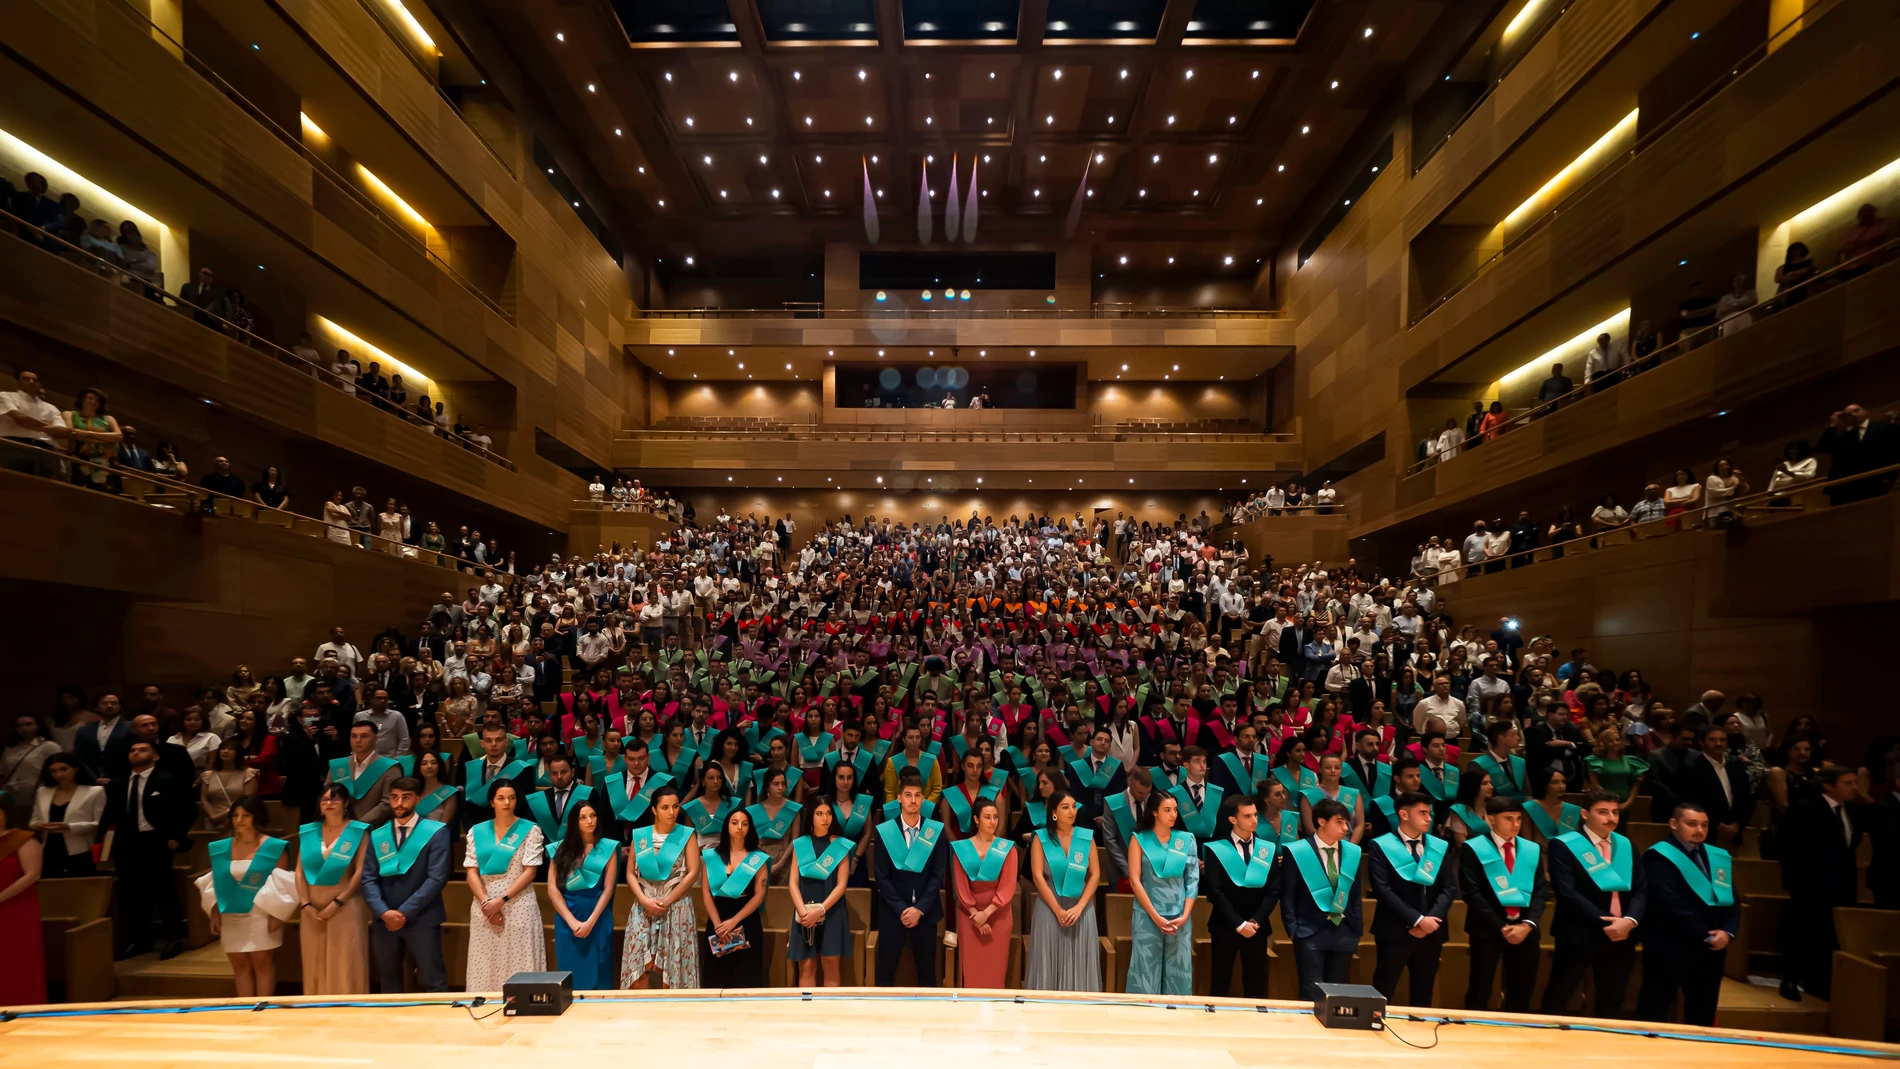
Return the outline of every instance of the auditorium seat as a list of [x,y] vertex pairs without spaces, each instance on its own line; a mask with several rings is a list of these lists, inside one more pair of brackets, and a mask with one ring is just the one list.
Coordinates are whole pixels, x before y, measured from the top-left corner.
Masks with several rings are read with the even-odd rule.
[[42,880],[38,888],[41,905],[41,923],[47,981],[56,993],[63,984],[63,1001],[72,1002],[108,1001],[115,993],[113,918],[108,914],[113,895],[112,878],[100,876]]
[[1843,1038],[1885,1041],[1895,1022],[1900,1021],[1900,983],[1896,983],[1895,969],[1900,967],[1900,912],[1839,906],[1833,911],[1839,947],[1833,954],[1830,1017],[1830,1034]]

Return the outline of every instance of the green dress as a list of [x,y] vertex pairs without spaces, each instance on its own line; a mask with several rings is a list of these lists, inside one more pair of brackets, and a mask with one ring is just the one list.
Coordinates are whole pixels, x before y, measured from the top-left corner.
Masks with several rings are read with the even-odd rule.
[[1649,766],[1642,759],[1626,755],[1620,758],[1608,759],[1597,756],[1586,757],[1587,768],[1597,776],[1598,782],[1603,789],[1622,798],[1627,798],[1636,781],[1648,771]]
[[[107,486],[109,475],[106,464],[109,459],[108,447],[106,443],[95,441],[84,441],[75,439],[71,443],[72,456],[93,463],[89,465],[73,465],[72,479],[74,483],[103,489]],[[75,411],[70,416],[70,427],[75,430],[104,433],[110,430],[109,417],[101,416],[87,417]]]

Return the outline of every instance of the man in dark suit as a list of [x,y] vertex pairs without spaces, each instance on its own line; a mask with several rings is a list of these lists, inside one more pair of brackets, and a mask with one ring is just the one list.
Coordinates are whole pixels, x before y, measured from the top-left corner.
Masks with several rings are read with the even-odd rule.
[[195,812],[188,779],[182,779],[160,766],[158,750],[150,741],[136,740],[128,745],[126,771],[108,784],[104,822],[112,831],[110,858],[114,866],[121,932],[126,941],[119,957],[130,957],[157,947],[163,959],[173,957],[183,949],[184,915],[172,870],[173,853],[186,847]]
[[[483,726],[480,733],[481,755],[464,757],[461,773],[464,795],[460,809],[465,828],[494,818],[491,804],[492,790],[500,782],[513,783],[517,799],[525,799],[533,792],[535,762],[531,759],[515,759],[512,753],[507,731],[498,724],[492,723]],[[627,749],[628,758],[636,752],[645,754],[645,748],[636,746]]]
[[1710,842],[1726,846],[1738,843],[1752,815],[1755,801],[1745,762],[1730,755],[1728,733],[1722,727],[1716,726],[1704,729],[1698,736],[1699,759],[1688,767],[1679,792],[1682,798],[1699,802],[1708,813],[1711,823]]
[[131,723],[124,717],[121,697],[117,692],[108,690],[95,699],[94,710],[100,718],[99,722],[82,725],[76,730],[73,746],[75,755],[95,785],[105,786],[112,780],[115,766],[123,773],[123,760],[131,739]]
[[1698,736],[1694,726],[1679,723],[1665,745],[1654,753],[1645,782],[1652,800],[1651,813],[1673,812],[1677,803],[1689,795],[1691,774],[1701,759],[1695,748]]
[[[1831,417],[1830,425],[1817,442],[1815,451],[1830,455],[1831,461],[1827,479],[1833,480],[1874,470],[1900,462],[1900,429],[1883,420],[1875,421],[1859,404],[1850,404]],[[1879,496],[1893,484],[1894,476],[1889,474],[1829,488],[1826,492],[1832,504],[1839,505]]]
[[1710,816],[1701,804],[1686,800],[1677,804],[1669,821],[1670,835],[1650,848],[1641,858],[1648,884],[1647,922],[1644,929],[1644,975],[1638,998],[1638,1017],[1646,1021],[1668,1021],[1680,994],[1686,1024],[1713,1026],[1727,949],[1739,930],[1739,909],[1733,892],[1733,862],[1727,852],[1707,844]]
[[1582,831],[1561,835],[1548,846],[1548,872],[1556,908],[1553,920],[1554,959],[1543,1002],[1543,1013],[1557,1015],[1570,1013],[1567,1006],[1588,971],[1594,978],[1594,1016],[1614,1019],[1621,1018],[1636,957],[1635,929],[1641,924],[1647,904],[1647,879],[1632,842],[1615,831],[1621,822],[1618,796],[1604,791],[1591,791],[1585,799]]
[[[198,770],[188,750],[180,744],[161,741],[161,727],[157,717],[149,713],[140,713],[131,719],[128,743],[142,741],[150,743],[158,757],[158,767],[189,787],[196,780]],[[129,763],[122,753],[116,762],[108,755],[109,774],[118,779],[129,771]]]
[[1387,796],[1367,799],[1365,813],[1369,826],[1369,838],[1375,838],[1397,832],[1399,824],[1397,797],[1410,793],[1421,793],[1431,805],[1434,819],[1430,826],[1435,826],[1442,815],[1440,804],[1423,790],[1420,774],[1421,764],[1417,759],[1407,756],[1398,759],[1389,766],[1392,790]]
[[1585,777],[1585,759],[1590,752],[1590,746],[1584,739],[1579,728],[1571,721],[1568,707],[1563,701],[1551,701],[1546,709],[1544,719],[1531,723],[1525,731],[1524,752],[1527,764],[1533,770],[1544,767],[1556,767],[1564,774],[1567,783],[1581,784]]
[[1289,673],[1297,680],[1303,677],[1306,668],[1305,645],[1312,640],[1312,628],[1302,619],[1288,624],[1281,632],[1279,650],[1280,660],[1286,664]]
[[179,301],[194,308],[194,319],[201,324],[217,330],[221,327],[220,319],[228,313],[228,307],[223,292],[217,287],[214,274],[210,268],[202,267],[197,272],[196,281],[183,284],[178,291]]
[[1540,851],[1536,843],[1518,837],[1523,818],[1522,803],[1496,795],[1486,803],[1487,835],[1473,835],[1462,845],[1458,869],[1461,894],[1467,905],[1465,928],[1470,946],[1470,979],[1465,998],[1466,1010],[1485,1010],[1490,1007],[1492,984],[1503,964],[1503,1008],[1508,1012],[1529,1012],[1540,956],[1539,924],[1548,896],[1548,886],[1539,865]]
[[897,968],[907,948],[915,964],[917,986],[938,987],[937,925],[943,918],[941,893],[945,879],[949,841],[940,822],[922,818],[924,787],[915,768],[905,768],[899,772],[899,816],[877,826],[874,859],[878,944],[875,963],[876,986],[895,986]]
[[1272,909],[1280,894],[1283,875],[1273,840],[1255,835],[1260,818],[1256,801],[1246,794],[1234,794],[1222,802],[1221,819],[1230,829],[1229,837],[1207,841],[1201,888],[1211,904],[1209,932],[1212,955],[1211,994],[1228,995],[1237,958],[1240,966],[1244,998],[1267,998],[1267,947]]
[[1789,894],[1788,907],[1782,915],[1781,945],[1784,963],[1781,995],[1799,1001],[1803,989],[1823,999],[1830,998],[1832,953],[1838,944],[1832,913],[1834,906],[1852,906],[1858,902],[1857,848],[1863,833],[1863,813],[1867,808],[1861,800],[1857,777],[1851,768],[1829,765],[1815,776],[1822,795],[1800,800],[1789,806],[1777,837],[1783,885]]
[[1430,1006],[1441,953],[1450,933],[1446,922],[1456,888],[1455,867],[1449,863],[1449,843],[1429,834],[1434,815],[1432,797],[1416,790],[1416,764],[1411,769],[1414,787],[1392,800],[1395,818],[1393,831],[1375,840],[1367,852],[1368,877],[1376,906],[1372,928],[1377,953],[1373,985],[1389,1000],[1394,999],[1400,974],[1410,972],[1409,1006]]
[[[1079,752],[1073,748],[1062,750],[1059,756],[1065,763],[1069,791],[1076,799],[1082,810],[1081,819],[1090,820],[1102,814],[1106,798],[1123,792],[1127,786],[1126,774],[1119,760],[1109,755],[1113,737],[1105,726],[1085,729],[1089,742],[1086,750]],[[1085,732],[1077,731],[1078,742]]]
[[1392,796],[1392,767],[1379,760],[1379,751],[1382,740],[1380,732],[1373,727],[1363,727],[1354,732],[1352,754],[1342,763],[1342,781],[1364,794],[1366,811],[1369,816],[1375,807],[1377,799]]
[[387,995],[410,990],[404,949],[415,963],[422,991],[443,991],[448,986],[441,944],[441,927],[446,917],[441,894],[450,874],[452,830],[437,822],[418,819],[415,810],[422,784],[413,777],[400,777],[391,784],[386,798],[393,814],[390,821],[372,830],[370,850],[364,860],[362,891],[373,918],[370,928],[372,958],[379,990]]
[[1292,940],[1301,1000],[1317,1000],[1319,983],[1347,983],[1351,962],[1363,930],[1363,906],[1359,887],[1360,849],[1346,840],[1350,832],[1350,811],[1335,799],[1325,798],[1312,806],[1315,834],[1292,842],[1285,847],[1291,867],[1283,879],[1280,900],[1283,925]]
[[1259,783],[1266,778],[1270,759],[1264,754],[1257,752],[1258,730],[1250,723],[1241,722],[1235,732],[1235,747],[1233,751],[1221,753],[1211,763],[1211,778],[1226,796],[1249,796],[1254,794]]

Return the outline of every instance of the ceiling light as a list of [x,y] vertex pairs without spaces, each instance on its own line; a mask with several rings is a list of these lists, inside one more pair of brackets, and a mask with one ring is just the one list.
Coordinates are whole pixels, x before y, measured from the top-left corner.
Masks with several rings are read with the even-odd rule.
[[1128,259],[1125,255],[1119,258],[1119,263],[1123,265],[1127,265]]
[[1115,119],[1113,115],[1109,115],[1107,118],[1107,123],[1112,124],[1114,123]]
[[1039,162],[1046,162],[1046,155],[1039,155]]
[[986,124],[993,124],[994,120],[993,117],[987,117],[986,120]]
[[811,117],[807,116],[804,121],[807,126],[811,125],[813,121]]
[[1089,188],[1086,192],[1086,196],[1091,197],[1093,196],[1093,190]]
[[1032,191],[1032,196],[1036,197],[1040,197],[1040,190],[1036,189]]
[[710,165],[712,162],[712,158],[708,155],[703,155],[702,159],[704,164]]
[[694,258],[691,256],[687,256],[684,261],[686,265],[690,266],[694,264]]
[[743,370],[745,366],[743,362],[739,362],[737,365],[737,369]]
[[1145,197],[1147,193],[1147,189],[1143,188],[1138,191],[1138,197]]
[[1036,350],[1031,349],[1027,352],[1030,357],[1034,357],[1036,354]]
[[[728,348],[728,355],[731,356],[736,355],[735,349]],[[740,365],[740,367],[743,368],[743,364]]]
[[857,75],[860,81],[865,81],[867,78],[867,72],[861,68],[857,73]]
[[876,476],[876,483],[882,484],[884,480],[882,476]]
[[729,74],[729,81],[736,82],[739,77],[736,71],[731,71]]
[[1260,71],[1256,69],[1251,72],[1251,78],[1257,79],[1260,75]]
[[1230,125],[1237,123],[1237,117],[1230,115],[1228,121]]
[[586,86],[587,91],[591,93],[596,92],[598,87],[593,83],[588,83]]
[[1060,80],[1062,76],[1062,73],[1060,69],[1056,69],[1052,72],[1054,80]]
[[878,155],[871,155],[870,162],[874,163],[878,163]]
[[795,70],[792,74],[793,79],[796,81],[801,80],[801,73]]
[[980,356],[986,356],[988,351],[984,350],[980,350],[979,353]]
[[1279,164],[1276,168],[1276,172],[1284,172],[1286,168],[1284,164]]
[[1100,163],[1105,162],[1105,154],[1101,153],[1097,153],[1095,158],[1095,162]]
[[1172,371],[1178,371],[1180,365],[1176,364],[1172,366]]
[[1185,71],[1185,78],[1191,80],[1194,75],[1194,71],[1191,67]]
[[669,356],[675,355],[675,349],[669,348],[667,352]]
[[669,82],[673,81],[673,77],[670,72],[666,72],[663,77],[665,81]]
[[879,349],[877,356],[881,357],[885,356],[885,350]]
[[831,190],[827,189],[823,191],[823,195],[828,199],[831,195]]
[[1260,206],[1264,204],[1264,198],[1256,198],[1256,206]]
[[1218,158],[1217,154],[1210,154],[1208,158],[1208,163],[1212,164],[1216,163]]
[[1351,202],[1352,203],[1350,199],[1345,199],[1344,204],[1346,206],[1350,206]]
[[565,38],[564,33],[558,32],[555,35],[555,39],[559,42],[564,42]]
[[1366,27],[1363,32],[1363,38],[1370,38],[1373,34],[1373,29],[1370,27]]
[[1223,261],[1224,265],[1231,265],[1234,261],[1233,256],[1229,255],[1224,257]]
[[622,129],[617,127],[613,129],[616,136],[622,136]]
[[722,199],[727,197],[728,195],[727,191],[722,189],[718,192]]
[[1335,90],[1339,87],[1340,83],[1338,80],[1333,80],[1330,84],[1330,89]]
[[790,362],[785,365],[787,371],[792,370],[793,366]]
[[694,119],[688,116],[685,120],[685,124],[690,127],[694,125]]
[[1120,70],[1120,78],[1125,79],[1129,76],[1129,71],[1125,68]]
[[646,173],[646,168],[642,165],[637,167],[637,173],[642,174]]
[[1160,159],[1160,155],[1158,153],[1151,155],[1151,163],[1158,163]]
[[1121,371],[1127,371],[1129,366],[1126,364],[1121,365]]
[[881,199],[884,195],[884,191],[880,189],[876,191],[876,197]]
[[[926,116],[926,124],[928,125],[933,124],[934,121],[932,117]],[[868,116],[866,120],[867,124],[871,121]]]
[[767,156],[762,155],[758,157],[760,164],[767,164]]
[[753,120],[750,116],[746,116],[745,121],[746,125],[750,126],[753,125]]
[[822,155],[814,155],[814,162],[817,163],[822,164]]
[[1167,122],[1170,126],[1175,123],[1176,119],[1175,115],[1169,115],[1167,118]]
[[663,198],[657,201],[659,207],[664,207],[666,202]]
[[1167,258],[1167,263],[1171,265],[1175,263],[1175,258],[1171,256]]
[[1053,115],[1047,115],[1046,118],[1046,124],[1053,124]]
[[934,155],[927,155],[927,163],[934,163]]
[[771,195],[774,199],[778,199],[780,196],[780,190],[776,188],[771,190]]
[[1304,135],[1308,134],[1310,130],[1310,126],[1304,124],[1301,129],[1301,134]]

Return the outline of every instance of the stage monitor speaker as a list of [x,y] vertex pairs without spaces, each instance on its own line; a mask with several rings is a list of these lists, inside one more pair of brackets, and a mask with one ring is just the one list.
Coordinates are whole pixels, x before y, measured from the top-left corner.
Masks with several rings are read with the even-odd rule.
[[573,981],[571,971],[523,972],[514,974],[503,986],[504,1016],[560,1016],[569,1008],[573,999]]
[[1382,1029],[1387,999],[1375,988],[1365,985],[1320,983],[1318,987],[1320,994],[1313,1007],[1314,1014],[1325,1028],[1372,1030]]

